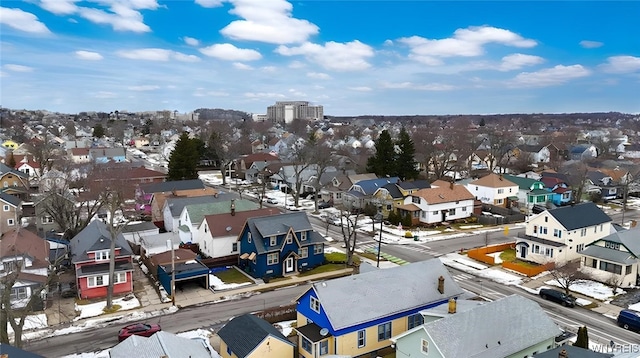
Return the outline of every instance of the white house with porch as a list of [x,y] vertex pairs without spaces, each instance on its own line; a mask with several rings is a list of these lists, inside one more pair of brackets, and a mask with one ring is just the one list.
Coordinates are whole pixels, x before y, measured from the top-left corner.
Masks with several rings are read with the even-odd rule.
[[581,265],[581,270],[604,282],[609,282],[613,279],[620,287],[628,287],[638,285],[638,278],[640,262],[640,242],[637,237],[640,237],[640,228],[633,228],[633,229],[616,232],[590,243],[580,254],[582,256]]
[[548,210],[530,217],[526,224],[525,234],[517,238],[516,245],[516,254],[519,259],[540,263],[554,262],[559,265],[582,257],[580,253],[587,245],[612,233],[611,218],[593,203],[587,202]]

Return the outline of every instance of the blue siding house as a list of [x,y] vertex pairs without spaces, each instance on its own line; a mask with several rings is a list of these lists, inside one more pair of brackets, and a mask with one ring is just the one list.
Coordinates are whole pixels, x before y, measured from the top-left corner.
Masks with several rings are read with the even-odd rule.
[[390,339],[424,323],[421,311],[444,304],[463,295],[463,291],[456,283],[438,258],[396,267],[366,272],[351,276],[315,283],[296,300],[298,341],[300,357],[311,358],[331,354],[357,357],[366,356],[376,356],[380,351],[388,348],[392,343]]
[[278,277],[296,274],[300,271],[306,270],[322,264],[324,260],[324,245],[326,241],[322,235],[314,231],[305,212],[296,212],[279,215],[250,218],[246,222],[238,238],[240,248],[239,264],[251,275],[258,278],[265,277]]

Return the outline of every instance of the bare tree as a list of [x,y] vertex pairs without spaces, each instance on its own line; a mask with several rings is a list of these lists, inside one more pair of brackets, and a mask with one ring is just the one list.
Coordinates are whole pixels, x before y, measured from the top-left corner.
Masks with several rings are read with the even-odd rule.
[[357,241],[357,233],[358,221],[361,216],[361,213],[355,214],[351,214],[351,208],[348,204],[340,209],[340,218],[341,230],[345,247],[347,259],[347,265],[353,265],[353,259],[356,247]]
[[34,161],[38,164],[37,175],[41,177],[46,171],[50,170],[54,162],[54,159],[58,156],[57,147],[50,137],[49,133],[44,133],[42,136],[34,138],[26,145],[27,150],[33,157]]
[[553,278],[564,291],[568,296],[570,293],[570,286],[580,280],[584,279],[584,274],[579,270],[580,266],[580,260],[572,260],[574,261],[569,261],[563,264],[556,264],[555,268],[551,269],[550,272]]
[[613,296],[617,295],[617,291],[618,289],[621,285],[623,280],[623,276],[613,273],[612,272],[606,282],[607,284],[611,286]]

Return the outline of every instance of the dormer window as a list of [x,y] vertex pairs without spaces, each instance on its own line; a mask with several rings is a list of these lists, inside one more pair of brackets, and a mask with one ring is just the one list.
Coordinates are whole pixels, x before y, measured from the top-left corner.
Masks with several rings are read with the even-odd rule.
[[96,261],[109,260],[109,250],[103,250],[101,251],[96,251],[95,255],[95,259]]
[[251,243],[252,241],[252,239],[251,232],[249,232],[248,231],[247,236],[248,243]]
[[293,241],[293,234],[291,234],[287,236],[287,241],[286,239],[287,244],[291,244]]
[[277,242],[277,238],[275,236],[271,236],[273,237],[270,237],[270,246],[276,246]]
[[304,231],[300,233],[301,235],[301,241],[306,241],[307,237],[307,233],[308,232]]

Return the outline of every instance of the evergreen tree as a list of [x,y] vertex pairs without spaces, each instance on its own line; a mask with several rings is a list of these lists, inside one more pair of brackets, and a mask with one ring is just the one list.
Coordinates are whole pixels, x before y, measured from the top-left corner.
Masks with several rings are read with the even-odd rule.
[[15,168],[17,163],[16,162],[15,158],[12,151],[11,153],[10,151],[7,165],[11,167],[11,168]]
[[101,138],[104,137],[105,133],[105,128],[104,130],[103,126],[99,123],[95,125],[93,129],[93,137],[97,138]]
[[167,176],[167,181],[178,180],[198,179],[197,166],[199,159],[199,155],[197,146],[197,142],[189,138],[188,134],[184,132],[176,143],[175,147],[170,156],[168,166],[169,170]]
[[395,166],[396,170],[395,176],[397,176],[402,180],[407,180],[416,179],[419,173],[417,169],[417,163],[415,159],[415,146],[409,134],[403,126],[399,134],[399,138],[396,144],[399,150],[397,154]]
[[479,123],[479,126],[482,127],[484,127],[486,124],[484,117],[483,119],[482,117]]
[[586,349],[589,349],[589,341],[588,337],[587,328],[586,326],[583,326],[578,329],[576,342],[572,345]]
[[366,168],[368,172],[376,174],[379,177],[383,177],[395,175],[396,171],[395,168],[396,158],[395,147],[392,139],[388,131],[384,129],[375,143],[376,154],[368,158]]

